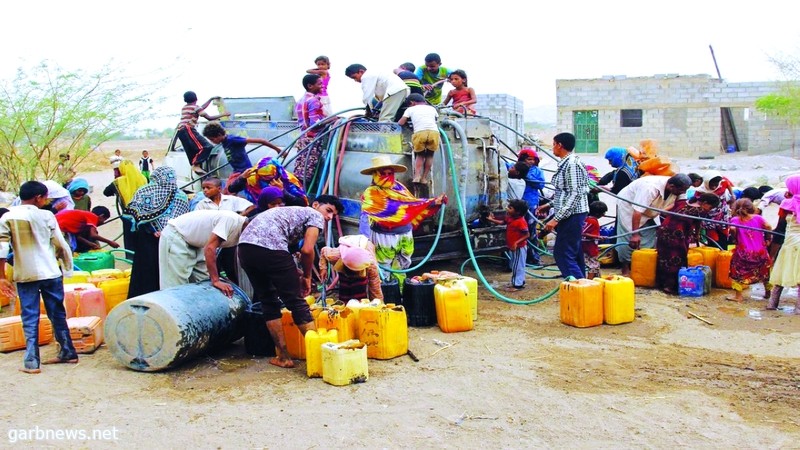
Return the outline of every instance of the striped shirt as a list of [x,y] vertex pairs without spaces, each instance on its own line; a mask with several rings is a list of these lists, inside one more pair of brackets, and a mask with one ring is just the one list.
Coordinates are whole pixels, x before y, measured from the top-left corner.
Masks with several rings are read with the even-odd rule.
[[323,106],[319,96],[308,92],[306,92],[302,99],[296,104],[295,108],[298,124],[302,130],[306,130],[321,120],[325,118],[323,111]]
[[181,119],[178,128],[185,127],[196,127],[198,122],[199,116],[202,110],[198,105],[194,104],[187,104],[182,107],[181,113]]
[[556,212],[554,219],[559,222],[573,215],[583,213],[588,213],[589,210],[587,193],[589,193],[588,176],[587,170],[577,155],[571,153],[559,162],[557,171],[552,178],[552,183],[555,189],[554,206]]
[[64,273],[71,274],[73,262],[71,249],[62,234],[54,215],[49,211],[39,209],[32,205],[11,206],[8,211],[0,220],[0,259],[7,259],[10,251],[14,251],[14,282],[29,282],[53,279],[63,276],[56,258],[60,259],[65,269]]

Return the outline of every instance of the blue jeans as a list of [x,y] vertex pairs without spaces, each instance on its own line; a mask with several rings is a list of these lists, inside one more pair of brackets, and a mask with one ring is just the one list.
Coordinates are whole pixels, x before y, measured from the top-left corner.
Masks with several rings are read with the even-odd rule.
[[39,307],[39,295],[43,299],[47,315],[51,323],[56,341],[61,345],[58,358],[66,360],[77,358],[77,354],[71,339],[66,319],[66,313],[63,301],[64,301],[63,277],[52,279],[17,283],[17,291],[20,298],[21,311],[20,311],[26,342],[26,351],[24,359],[24,367],[28,369],[39,369],[40,362],[38,341],[40,312]]
[[575,214],[559,222],[555,230],[557,234],[553,251],[553,256],[557,265],[560,270],[563,277],[573,276],[578,279],[585,277],[585,268],[584,255],[581,246],[582,229],[588,213],[582,213],[580,214]]

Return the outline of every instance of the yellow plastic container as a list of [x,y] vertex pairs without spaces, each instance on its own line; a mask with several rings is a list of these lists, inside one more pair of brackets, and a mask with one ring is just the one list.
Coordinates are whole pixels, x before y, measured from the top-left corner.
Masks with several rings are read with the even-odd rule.
[[[26,342],[20,315],[13,316],[0,319],[0,352],[9,352],[26,348]],[[53,333],[51,323],[46,315],[40,315],[39,321],[38,340],[39,345],[44,345],[52,341]]]
[[704,261],[703,255],[700,251],[695,248],[689,248],[687,255],[688,267],[703,265]]
[[349,308],[341,306],[335,306],[319,310],[315,320],[318,329],[324,328],[329,330],[334,329],[338,332],[338,342],[342,342],[358,338],[357,330],[358,324],[356,314]]
[[322,377],[325,382],[337,386],[343,386],[358,383],[362,383],[367,381],[369,377],[368,368],[368,356],[367,345],[357,340],[351,340],[340,343],[325,343],[321,345],[322,361]]
[[130,282],[130,278],[123,278],[114,279],[108,280],[98,283],[97,287],[103,291],[107,307],[107,312],[109,312],[119,304],[127,300]]
[[716,263],[716,270],[714,274],[715,287],[728,289],[732,288],[732,281],[730,277],[730,268],[733,252],[731,251],[721,251],[717,254]]
[[328,330],[321,327],[316,330],[309,330],[305,335],[306,360],[307,374],[308,378],[323,377],[323,367],[321,346],[326,343],[338,343],[338,334],[336,329]]
[[99,269],[91,272],[91,278],[111,278],[113,279],[122,278],[126,277],[123,271],[119,269]]
[[639,249],[632,252],[631,260],[631,278],[634,282],[635,286],[644,287],[656,287],[656,275],[657,253],[656,249]]
[[305,338],[293,321],[291,311],[284,308],[282,311],[282,326],[284,333],[288,352],[293,359],[306,359]]
[[702,253],[704,260],[703,265],[708,266],[712,272],[712,276],[716,277],[716,264],[717,258],[720,252],[719,248],[706,246],[704,247],[697,247],[696,250]]
[[635,286],[633,280],[629,278],[617,275],[606,276],[593,279],[603,284],[603,311],[604,323],[613,325],[632,322],[635,318]]
[[580,328],[601,325],[603,322],[603,285],[597,281],[585,279],[580,279],[573,281],[565,281],[561,283],[559,292],[560,312],[560,319],[562,323]]
[[453,280],[444,280],[439,282],[434,288],[434,298],[438,325],[441,330],[446,333],[466,331],[472,330],[474,326],[469,299],[469,290],[465,283],[459,279]]
[[91,273],[86,271],[73,271],[72,277],[65,277],[63,281],[64,284],[87,283],[90,277],[91,277]]
[[123,272],[124,277],[129,278],[130,278],[132,271],[132,269],[130,268],[126,269]]
[[406,312],[402,306],[392,306],[382,305],[380,306],[370,306],[362,308],[359,314],[359,340],[367,345],[367,354],[369,358],[385,360],[404,355],[408,352],[408,333]]
[[[616,264],[617,260],[616,254],[616,250],[612,249],[603,254],[598,260],[602,266],[610,266]],[[612,246],[614,244],[599,244],[598,247],[601,253],[606,249]]]
[[478,280],[470,277],[463,276],[458,279],[464,282],[468,289],[468,301],[470,306],[472,318],[473,321],[476,321],[478,317]]

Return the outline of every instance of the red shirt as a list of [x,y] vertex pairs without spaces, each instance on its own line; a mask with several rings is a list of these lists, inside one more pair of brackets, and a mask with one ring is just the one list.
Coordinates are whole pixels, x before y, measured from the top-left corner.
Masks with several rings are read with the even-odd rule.
[[582,232],[583,235],[582,240],[582,249],[585,254],[592,257],[595,257],[599,255],[598,239],[588,237],[585,235],[600,236],[600,227],[598,219],[591,216],[586,217]]
[[[507,245],[510,249],[512,245],[524,237],[529,234],[528,224],[524,216],[513,218],[507,215],[506,220],[507,225],[506,234]],[[528,240],[524,240],[517,248],[525,248]]]
[[79,210],[62,210],[55,215],[57,221],[60,229],[63,232],[74,234],[80,234],[86,231],[88,227],[97,227],[99,219],[99,217],[91,212]]

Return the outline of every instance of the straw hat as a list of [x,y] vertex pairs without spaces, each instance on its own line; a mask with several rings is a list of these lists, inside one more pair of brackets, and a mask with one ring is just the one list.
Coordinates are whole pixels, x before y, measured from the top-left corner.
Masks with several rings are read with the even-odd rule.
[[406,172],[407,168],[403,165],[391,163],[389,156],[384,155],[380,155],[372,158],[372,166],[364,169],[360,171],[360,173],[366,175],[370,174],[375,171],[382,168],[392,168],[395,172],[400,173]]

